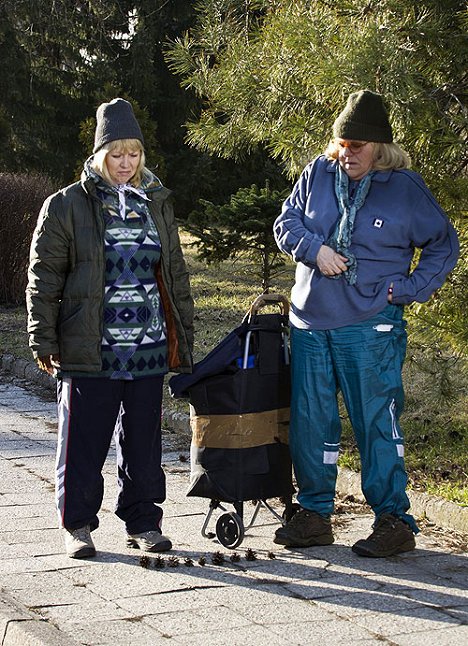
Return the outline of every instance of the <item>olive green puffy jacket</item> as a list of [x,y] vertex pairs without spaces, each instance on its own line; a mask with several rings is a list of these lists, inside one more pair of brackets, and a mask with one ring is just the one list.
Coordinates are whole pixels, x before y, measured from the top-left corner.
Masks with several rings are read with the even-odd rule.
[[[71,185],[49,197],[42,207],[31,245],[27,293],[29,343],[35,358],[59,353],[62,371],[97,372],[101,370],[101,346],[103,331],[104,279],[105,275],[104,232],[105,227],[100,202],[95,193],[95,183],[91,180],[85,180]],[[178,372],[191,372],[193,339],[193,306],[188,273],[182,252],[169,190],[163,187],[147,191],[149,209],[159,232],[161,247],[161,257],[156,276],[163,304],[168,331],[169,369]]]

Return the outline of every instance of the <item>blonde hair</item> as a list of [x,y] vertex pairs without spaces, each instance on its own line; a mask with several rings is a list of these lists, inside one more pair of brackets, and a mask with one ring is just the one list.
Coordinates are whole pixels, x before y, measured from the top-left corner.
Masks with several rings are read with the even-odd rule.
[[110,142],[102,146],[94,155],[91,166],[103,179],[111,185],[115,183],[110,176],[107,165],[106,160],[108,154],[117,151],[125,154],[126,153],[140,152],[140,162],[134,176],[130,179],[130,183],[136,187],[140,186],[142,181],[143,171],[145,167],[145,155],[143,146],[141,141],[137,139],[118,139]]
[[[410,168],[411,164],[410,156],[403,150],[399,144],[393,143],[379,143],[373,142],[374,152],[373,170],[400,170]],[[338,139],[336,138],[330,141],[323,154],[330,160],[337,160],[339,151]]]

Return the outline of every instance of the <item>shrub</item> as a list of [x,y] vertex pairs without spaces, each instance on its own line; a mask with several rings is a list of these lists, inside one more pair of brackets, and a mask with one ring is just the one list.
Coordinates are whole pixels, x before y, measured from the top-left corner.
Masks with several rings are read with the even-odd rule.
[[0,303],[7,304],[22,304],[25,298],[24,293],[27,280],[27,270],[29,258],[29,247],[39,211],[45,198],[54,191],[53,184],[47,176],[39,174],[22,174],[0,173]]
[[269,291],[273,279],[285,269],[286,259],[277,246],[273,234],[273,222],[281,211],[281,205],[291,190],[271,190],[268,181],[262,189],[253,184],[250,188],[242,188],[232,195],[228,203],[216,205],[206,200],[200,200],[201,209],[192,212],[185,224],[185,229],[198,239],[194,244],[198,249],[198,258],[204,262],[217,264],[226,260],[234,260],[243,256],[251,261],[250,271],[260,283],[264,293]]

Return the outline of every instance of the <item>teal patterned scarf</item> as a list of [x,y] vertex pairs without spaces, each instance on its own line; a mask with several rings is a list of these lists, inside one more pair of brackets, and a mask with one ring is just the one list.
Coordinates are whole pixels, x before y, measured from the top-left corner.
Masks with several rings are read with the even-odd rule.
[[347,257],[348,270],[342,274],[331,276],[329,277],[333,279],[339,279],[343,274],[349,285],[355,285],[357,278],[357,260],[353,253],[350,252],[349,248],[351,244],[352,235],[356,213],[364,203],[370,188],[372,179],[374,172],[369,173],[362,178],[359,183],[353,200],[349,199],[349,177],[337,162],[337,169],[335,177],[335,192],[341,216],[332,235],[326,243],[327,246],[331,247],[334,251]]

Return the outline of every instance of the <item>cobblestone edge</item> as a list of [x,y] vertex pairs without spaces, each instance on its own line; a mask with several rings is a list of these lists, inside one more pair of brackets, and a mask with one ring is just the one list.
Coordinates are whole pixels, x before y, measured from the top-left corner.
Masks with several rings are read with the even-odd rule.
[[49,621],[41,618],[36,615],[17,602],[4,591],[0,591],[0,644],[3,646],[78,646],[78,642],[65,635]]

